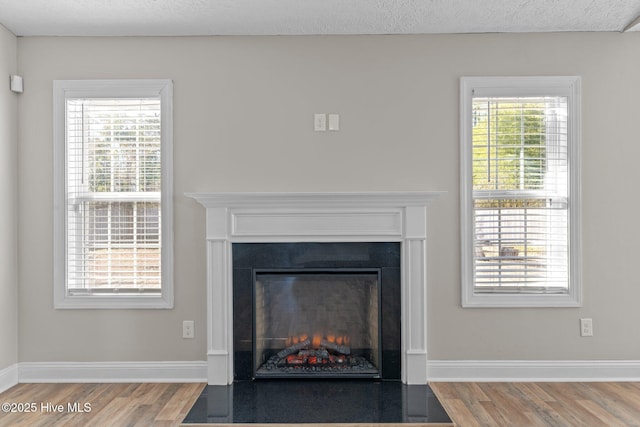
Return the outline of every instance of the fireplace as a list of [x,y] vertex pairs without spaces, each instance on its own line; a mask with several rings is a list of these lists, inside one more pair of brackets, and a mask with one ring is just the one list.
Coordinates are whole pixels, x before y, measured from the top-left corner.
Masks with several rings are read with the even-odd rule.
[[234,380],[301,377],[306,378],[349,378],[400,379],[401,318],[401,248],[398,242],[300,242],[296,243],[238,243],[232,245],[233,268]]
[[[380,268],[379,311],[380,315],[379,348],[375,348],[375,332],[368,333],[358,342],[371,341],[372,345],[359,344],[356,350],[351,338],[349,350],[365,355],[378,372],[366,374],[386,378],[389,370],[399,372],[399,377],[405,384],[424,384],[428,382],[427,359],[427,297],[426,293],[427,265],[427,204],[442,192],[388,192],[384,193],[195,193],[189,194],[206,208],[207,279],[207,342],[208,384],[213,385],[230,385],[239,374],[259,377],[263,359],[267,360],[275,353],[292,351],[285,341],[297,338],[274,327],[257,338],[265,342],[256,345],[258,355],[254,363],[253,310],[254,276],[264,273],[258,270],[277,270],[284,275],[307,275],[306,269],[337,269],[333,274],[345,274],[347,269],[365,269],[368,275]],[[329,267],[310,253],[301,258],[304,265],[263,265],[259,263],[240,269],[237,257],[241,245],[376,243],[396,245],[399,249],[395,269],[399,277],[387,287],[384,267],[358,264],[360,253],[343,255],[339,264]],[[299,351],[326,351],[335,358],[342,356],[346,348],[328,351],[331,331],[303,332],[297,336],[298,343],[305,334],[312,343]],[[396,330],[386,327],[388,321],[385,301],[395,299],[395,310],[400,312]],[[267,256],[261,252],[256,255],[259,260],[273,257],[273,251]],[[313,335],[320,335],[320,346],[313,345]],[[295,355],[303,360],[314,355],[305,353]],[[371,316],[372,310],[366,311],[359,316]],[[373,288],[372,279],[366,279],[369,288]],[[294,280],[280,275],[279,281]],[[236,285],[238,279],[245,280],[245,285]],[[396,344],[386,342],[390,334]],[[249,325],[249,339],[243,322]]]
[[304,270],[282,271],[256,271],[254,277],[254,333],[253,346],[254,378],[323,377],[348,377],[381,378],[381,372],[379,271],[355,271],[338,269],[325,271]]

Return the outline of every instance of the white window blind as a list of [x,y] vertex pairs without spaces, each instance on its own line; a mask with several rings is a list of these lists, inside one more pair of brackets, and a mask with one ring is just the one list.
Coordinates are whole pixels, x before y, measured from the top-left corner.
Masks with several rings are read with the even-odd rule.
[[567,97],[473,97],[473,129],[472,134],[474,223],[475,241],[475,292],[555,292],[566,293],[568,289],[568,203]]
[[148,292],[159,293],[161,289],[161,126],[161,107],[159,99],[68,99],[66,104],[67,152],[67,231],[68,235],[67,258],[68,291],[74,293]]
[[172,169],[172,82],[167,80],[54,80],[54,307],[59,308],[171,308],[173,304]]
[[461,118],[462,216],[463,306],[574,306],[580,304],[581,296],[579,285],[580,268],[579,162],[579,78],[571,77],[473,77],[461,79]]

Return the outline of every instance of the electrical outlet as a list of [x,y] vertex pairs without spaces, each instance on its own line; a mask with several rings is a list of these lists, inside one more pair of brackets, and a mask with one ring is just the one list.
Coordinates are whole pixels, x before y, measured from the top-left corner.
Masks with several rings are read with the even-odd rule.
[[192,320],[185,320],[184,322],[183,320],[182,337],[185,338],[194,338],[194,321]]
[[580,321],[580,335],[583,337],[589,337],[593,336],[593,326],[592,319],[590,318],[581,318]]

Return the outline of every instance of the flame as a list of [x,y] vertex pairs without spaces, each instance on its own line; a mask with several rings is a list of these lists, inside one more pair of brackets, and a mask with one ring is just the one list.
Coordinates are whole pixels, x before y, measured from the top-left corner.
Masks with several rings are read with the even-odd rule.
[[319,333],[314,334],[310,339],[309,335],[304,333],[296,336],[289,336],[285,341],[286,348],[295,345],[296,345],[305,341],[310,340],[312,348],[316,349],[320,348],[323,339],[332,344],[350,346],[350,337],[347,335],[336,335],[332,333],[325,336]]
[[312,340],[312,344],[313,348],[319,348],[322,340],[322,335],[318,334],[314,334]]
[[335,341],[337,345],[343,345],[348,346],[350,343],[350,339],[348,335],[343,335],[345,336],[340,336],[336,337],[336,341]]

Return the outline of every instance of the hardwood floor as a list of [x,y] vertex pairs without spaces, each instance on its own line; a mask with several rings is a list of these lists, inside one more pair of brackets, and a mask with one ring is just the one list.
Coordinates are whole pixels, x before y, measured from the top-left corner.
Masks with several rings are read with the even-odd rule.
[[[640,383],[432,383],[431,387],[456,425],[462,427],[485,426],[526,427],[585,426],[589,427],[606,426],[640,426]],[[118,384],[20,384],[0,394],[0,403],[14,404],[14,409],[22,409],[19,413],[0,412],[0,427],[29,426],[179,426],[203,388],[204,384]],[[36,412],[25,412],[26,404]]]
[[[183,384],[167,383],[157,383],[133,384],[115,383],[113,384],[20,384],[0,394],[0,404],[4,404],[0,413],[0,427],[29,426],[155,426],[160,427],[179,426],[206,384],[192,383]],[[11,405],[18,413],[7,413],[7,404]]]
[[456,425],[465,427],[482,426],[552,427],[557,426],[583,426],[587,427],[608,426],[640,426],[640,383],[621,382],[611,383],[601,383],[430,383],[432,389],[449,415]]

